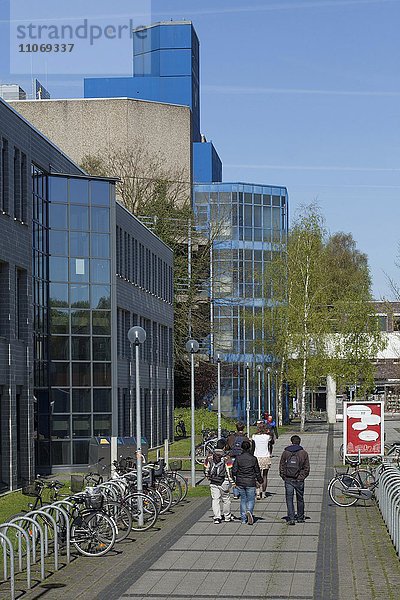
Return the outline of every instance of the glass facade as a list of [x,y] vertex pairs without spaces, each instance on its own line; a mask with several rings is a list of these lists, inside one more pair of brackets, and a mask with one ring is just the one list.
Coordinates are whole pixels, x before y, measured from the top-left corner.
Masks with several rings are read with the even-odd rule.
[[268,349],[268,338],[264,325],[264,311],[274,301],[264,276],[267,265],[276,253],[281,253],[285,248],[288,226],[288,200],[286,188],[234,183],[210,184],[196,185],[194,189],[194,207],[198,229],[212,236],[212,275],[210,288],[211,304],[211,334],[210,352],[212,356],[219,352],[223,355],[224,365],[222,377],[222,396],[223,410],[235,416],[243,416],[245,409],[245,381],[246,363],[250,364],[250,399],[253,412],[258,399],[256,364],[272,363],[273,358]]
[[113,184],[106,180],[95,180],[52,175],[45,177],[37,172],[34,176],[34,252],[35,356],[35,395],[37,399],[37,466],[42,467],[54,465],[87,464],[89,440],[93,435],[111,435],[111,406],[112,388],[111,365],[111,217],[110,212],[113,199]]
[[50,433],[51,423],[49,389],[49,315],[48,310],[49,278],[48,244],[49,236],[48,213],[48,187],[47,177],[44,172],[32,164],[31,172],[32,178],[33,226],[33,251],[32,255],[33,269],[33,321],[34,343],[34,437],[36,442],[35,453],[35,460],[37,465],[49,466],[51,461],[50,454]]

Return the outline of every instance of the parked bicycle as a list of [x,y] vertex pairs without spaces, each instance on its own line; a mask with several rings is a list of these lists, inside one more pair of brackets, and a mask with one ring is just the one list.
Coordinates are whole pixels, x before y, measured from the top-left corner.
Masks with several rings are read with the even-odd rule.
[[328,492],[331,499],[335,504],[342,507],[355,505],[358,500],[368,500],[373,497],[374,491],[378,484],[378,480],[376,480],[374,472],[369,469],[362,467],[360,458],[358,457],[356,467],[350,473],[350,467],[355,465],[352,463],[348,467],[345,473],[336,472],[335,476],[330,481],[328,485]]
[[174,417],[175,421],[177,421],[176,425],[175,426],[175,435],[178,437],[182,438],[186,438],[187,435],[185,423],[183,420],[182,415],[179,415]]

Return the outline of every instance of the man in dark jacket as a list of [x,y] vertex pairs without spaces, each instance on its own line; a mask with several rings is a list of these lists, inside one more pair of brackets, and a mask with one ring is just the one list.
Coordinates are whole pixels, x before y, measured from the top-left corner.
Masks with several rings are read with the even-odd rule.
[[294,494],[296,491],[297,511],[297,523],[304,523],[304,481],[308,476],[310,471],[309,458],[308,454],[300,444],[301,440],[298,435],[291,436],[291,445],[286,447],[281,456],[279,469],[279,473],[285,484],[285,491],[289,525],[295,525]]
[[[244,432],[245,426],[243,422],[236,422],[236,432],[229,435],[227,439],[227,448],[230,456],[234,462],[236,457],[242,454],[242,442],[250,440]],[[233,498],[237,500],[239,499],[239,491],[235,486],[233,489]]]
[[250,453],[251,444],[248,440],[244,440],[241,446],[242,450],[242,454],[238,455],[235,459],[232,471],[232,476],[241,499],[240,510],[242,523],[247,523],[252,526],[254,521],[253,513],[255,501],[256,487],[256,480],[261,484],[263,481],[257,459]]

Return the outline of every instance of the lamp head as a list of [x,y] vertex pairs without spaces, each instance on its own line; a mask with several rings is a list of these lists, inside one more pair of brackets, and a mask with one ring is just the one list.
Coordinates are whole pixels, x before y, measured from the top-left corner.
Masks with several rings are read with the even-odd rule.
[[135,327],[130,328],[127,335],[129,340],[131,344],[141,344],[145,342],[146,338],[146,332],[142,327],[138,326],[133,326]]
[[199,343],[195,340],[188,340],[186,343],[185,347],[187,352],[190,353],[196,353],[199,349]]

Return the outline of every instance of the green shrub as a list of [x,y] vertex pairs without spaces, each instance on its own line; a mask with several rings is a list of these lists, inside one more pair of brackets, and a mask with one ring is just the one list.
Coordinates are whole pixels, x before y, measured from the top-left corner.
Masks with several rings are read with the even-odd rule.
[[[206,409],[195,409],[195,432],[197,435],[201,435],[201,429],[217,429],[218,422],[217,413]],[[191,427],[191,410],[188,408],[175,408],[175,417],[182,418],[185,424],[187,435],[190,435]],[[229,430],[235,430],[235,420],[226,417],[222,415],[221,422],[221,428]]]

